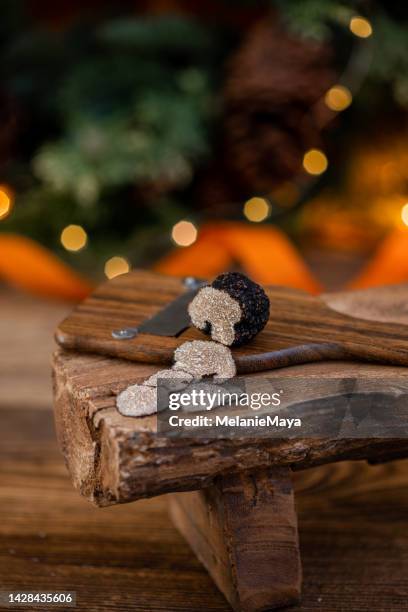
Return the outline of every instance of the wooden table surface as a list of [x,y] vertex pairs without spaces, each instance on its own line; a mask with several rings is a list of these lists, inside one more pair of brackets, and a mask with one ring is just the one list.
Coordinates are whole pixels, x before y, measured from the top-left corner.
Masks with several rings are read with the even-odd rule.
[[[230,610],[228,605],[168,518],[165,497],[101,509],[93,508],[73,490],[56,443],[53,424],[48,361],[52,345],[51,333],[55,323],[67,312],[67,307],[44,302],[3,291],[0,295],[0,332],[2,340],[0,355],[0,589],[73,590],[77,592],[77,610],[93,612],[161,611],[165,612]],[[395,611],[408,610],[408,460],[377,466],[348,462],[319,467],[295,474],[301,550],[304,571],[303,604],[292,611],[352,612]]]

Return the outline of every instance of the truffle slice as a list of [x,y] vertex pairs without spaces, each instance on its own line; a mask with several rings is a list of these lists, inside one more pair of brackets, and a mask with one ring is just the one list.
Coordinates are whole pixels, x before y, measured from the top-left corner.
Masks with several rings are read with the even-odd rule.
[[161,379],[169,379],[173,380],[177,383],[174,389],[184,389],[192,379],[192,375],[182,370],[177,370],[169,369],[167,370],[160,370],[141,384],[132,385],[123,390],[117,397],[116,401],[116,405],[120,413],[125,416],[139,417],[150,415],[156,413],[158,409],[157,402],[157,381]]
[[219,275],[211,285],[201,289],[189,305],[188,311],[193,325],[205,333],[211,335],[212,339],[228,346],[238,346],[250,341],[254,337],[263,329],[269,318],[269,300],[263,289],[244,275],[236,272]]
[[139,417],[154,414],[157,410],[157,388],[136,384],[128,387],[117,396],[116,405],[120,413],[125,416]]
[[235,338],[235,332],[234,327],[241,319],[243,314],[239,302],[233,298],[225,291],[217,289],[212,286],[208,286],[201,289],[200,291],[190,304],[188,310],[191,319],[195,327],[205,331],[210,323],[211,327],[211,335],[212,339],[226,345],[232,345]]
[[173,366],[173,370],[179,370],[190,373],[197,381],[204,376],[210,376],[215,375],[215,380],[220,379],[228,379],[234,377],[236,373],[236,367],[231,352],[227,347],[215,342],[198,340],[186,342],[176,349],[174,356],[175,362]]
[[152,387],[157,387],[158,380],[167,379],[173,380],[178,383],[178,387],[182,388],[186,386],[192,380],[193,376],[187,372],[181,370],[167,369],[165,370],[160,370],[148,378],[143,384],[144,385]]

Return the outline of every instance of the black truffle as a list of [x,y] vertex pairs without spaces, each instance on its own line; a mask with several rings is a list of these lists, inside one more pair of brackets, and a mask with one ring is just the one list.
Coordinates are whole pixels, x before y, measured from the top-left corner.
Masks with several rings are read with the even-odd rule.
[[202,288],[189,306],[189,311],[193,324],[204,332],[210,335],[215,340],[230,346],[237,346],[247,343],[263,329],[269,318],[269,300],[263,289],[244,275],[237,272],[221,274],[214,280],[210,286]]

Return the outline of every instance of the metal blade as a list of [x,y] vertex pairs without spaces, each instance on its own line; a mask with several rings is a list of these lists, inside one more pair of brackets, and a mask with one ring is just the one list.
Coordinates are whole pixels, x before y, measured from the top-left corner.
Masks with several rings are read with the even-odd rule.
[[184,293],[171,302],[150,318],[141,323],[138,327],[131,327],[119,330],[114,330],[112,333],[113,338],[122,340],[134,338],[141,333],[150,334],[158,336],[165,336],[176,337],[191,325],[191,321],[187,309],[189,304],[201,287],[206,285],[206,282],[189,278],[184,281],[186,287],[194,287]]

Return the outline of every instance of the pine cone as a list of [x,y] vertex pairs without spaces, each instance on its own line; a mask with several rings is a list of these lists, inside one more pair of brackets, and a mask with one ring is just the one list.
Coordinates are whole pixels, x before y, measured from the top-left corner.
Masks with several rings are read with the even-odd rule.
[[321,98],[334,81],[334,74],[330,66],[331,51],[328,46],[298,38],[284,30],[276,21],[265,20],[254,25],[228,64],[224,94],[225,104],[225,157],[231,169],[235,173],[243,191],[249,193],[270,191],[282,182],[289,179],[299,172],[304,152],[310,148],[321,146],[317,100]]

